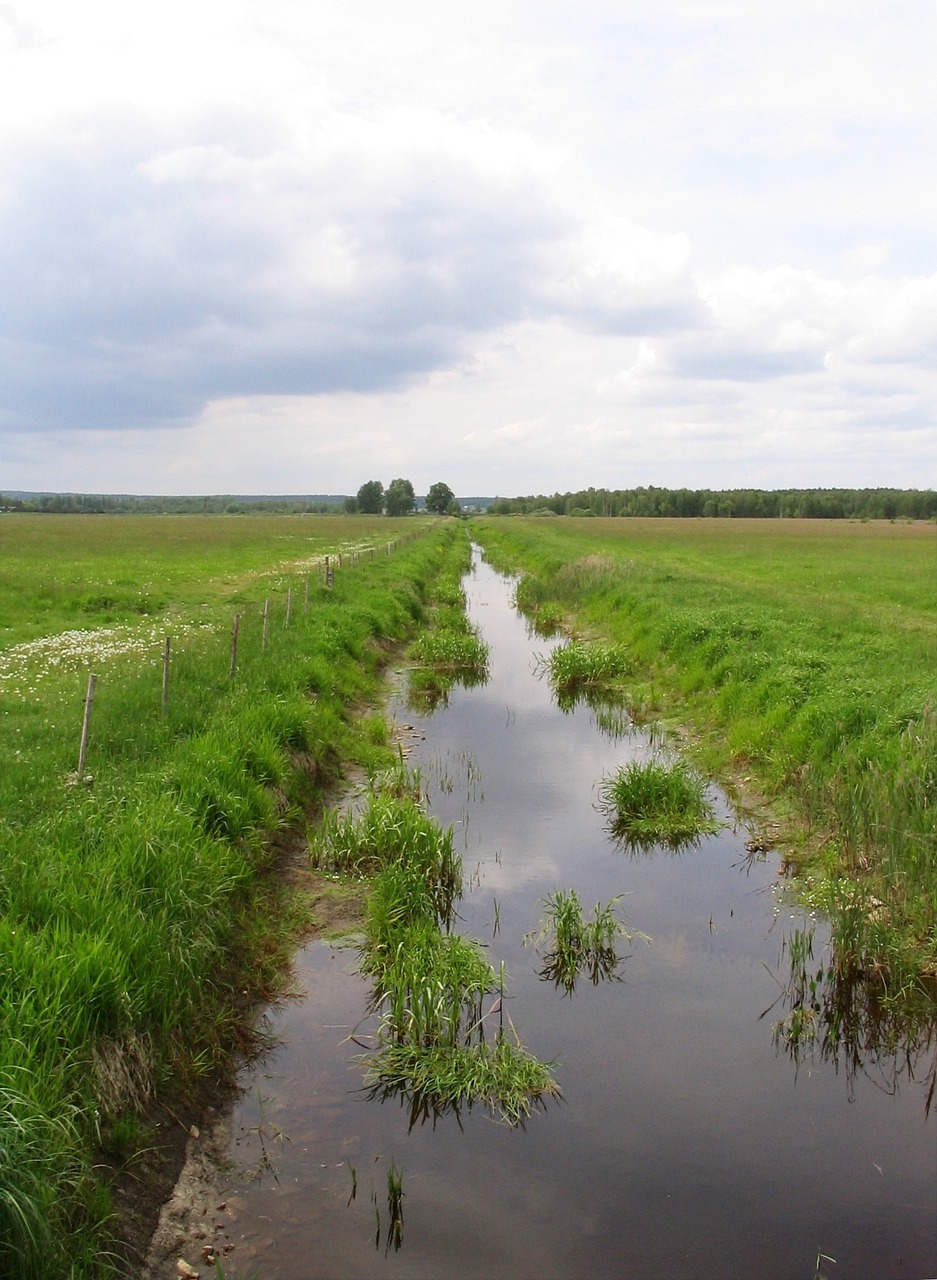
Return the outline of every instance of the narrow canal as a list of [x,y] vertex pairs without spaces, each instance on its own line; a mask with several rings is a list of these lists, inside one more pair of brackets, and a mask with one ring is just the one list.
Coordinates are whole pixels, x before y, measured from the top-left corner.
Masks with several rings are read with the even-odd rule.
[[[611,728],[585,705],[564,714],[534,667],[552,642],[532,635],[512,604],[512,584],[478,560],[466,581],[470,613],[491,648],[490,680],[482,687],[454,689],[445,707],[418,715],[401,700],[394,709],[439,820],[454,827],[466,874],[459,930],[486,943],[492,962],[507,966],[510,1019],[528,1050],[555,1064],[563,1095],[516,1130],[493,1121],[484,1108],[414,1124],[402,1102],[368,1100],[350,1034],[364,1016],[368,986],[355,972],[355,949],[313,943],[296,958],[296,976],[303,993],[269,1014],[277,1046],[250,1074],[233,1120],[228,1185],[217,1215],[226,1275],[276,1280],[571,1278],[813,1280],[818,1271],[835,1280],[937,1277],[937,1145],[927,1097],[935,1044],[932,1024],[902,1051],[876,1053],[861,1034],[838,1056],[805,1047],[796,1061],[771,1030],[788,1010],[782,992],[790,978],[785,941],[792,930],[815,928],[814,954],[819,964],[823,932],[785,901],[776,854],[751,854],[723,799],[715,797],[727,829],[682,852],[628,853],[609,836],[596,805],[596,783],[618,765],[657,750],[642,731]],[[651,938],[629,944],[619,981],[581,981],[570,995],[537,975],[541,958],[525,938],[539,925],[544,894],[572,887],[587,909],[621,894],[629,924]],[[403,1231],[398,1242],[390,1233],[388,1170],[402,1177]]]

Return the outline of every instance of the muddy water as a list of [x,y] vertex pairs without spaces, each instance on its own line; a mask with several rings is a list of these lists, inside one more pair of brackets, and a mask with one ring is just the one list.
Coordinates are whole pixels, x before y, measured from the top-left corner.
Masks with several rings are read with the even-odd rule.
[[[819,1254],[825,1275],[856,1280],[937,1277],[937,1138],[925,1101],[934,1040],[906,1056],[859,1054],[835,1063],[807,1050],[796,1064],[771,1038],[784,1001],[767,1014],[788,979],[780,953],[787,932],[811,924],[783,901],[775,855],[749,856],[743,830],[730,827],[692,850],[631,855],[609,840],[595,806],[595,783],[617,765],[654,749],[642,734],[609,734],[586,706],[564,715],[532,665],[550,642],[532,637],[511,605],[511,584],[479,563],[467,581],[471,613],[491,647],[491,678],[484,687],[454,690],[447,706],[425,717],[398,705],[439,820],[454,825],[470,887],[461,904],[461,931],[486,941],[493,961],[507,964],[510,1017],[525,1045],[543,1059],[555,1059],[564,1095],[516,1131],[494,1122],[482,1109],[412,1126],[406,1105],[367,1099],[349,1035],[363,1016],[368,987],[355,975],[354,950],[313,943],[296,960],[302,994],[269,1014],[278,1046],[248,1079],[236,1116],[218,1245],[234,1246],[223,1262],[228,1275],[258,1274],[265,1280],[385,1277],[647,1278],[758,1277],[762,1280],[812,1280]],[[624,893],[628,921],[653,941],[632,943],[618,982],[580,983],[569,996],[538,977],[538,955],[523,939],[539,922],[543,894],[574,887],[586,907]],[[386,1174],[391,1167],[403,1175],[403,1229],[399,1247],[390,1233]]]

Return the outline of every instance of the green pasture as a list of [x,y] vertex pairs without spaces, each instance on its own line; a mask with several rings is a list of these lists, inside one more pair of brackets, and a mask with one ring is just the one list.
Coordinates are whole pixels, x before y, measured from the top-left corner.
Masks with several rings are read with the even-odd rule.
[[324,555],[345,557],[385,546],[425,520],[392,521],[372,516],[251,515],[247,516],[133,515],[49,515],[5,513],[0,514],[0,649],[55,632],[162,618],[198,618],[215,607],[257,597],[258,584],[272,584],[285,575],[313,572]]
[[[220,1070],[242,1040],[244,999],[274,991],[295,933],[311,919],[271,874],[281,836],[298,837],[348,761],[374,772],[394,759],[382,725],[358,713],[379,698],[389,645],[413,638],[437,579],[451,585],[468,565],[468,543],[461,524],[303,517],[1,517],[5,638],[0,653],[0,1275],[80,1279],[111,1274],[118,1265],[109,1184],[112,1169],[136,1176],[137,1162],[158,1137],[146,1120],[154,1099],[170,1093],[175,1111],[183,1115],[199,1081]],[[84,777],[75,776],[85,693],[90,670],[98,676]],[[172,639],[168,698],[163,705],[163,637]],[[326,554],[343,562],[328,587],[317,563]],[[232,668],[233,612],[239,614],[239,644]]]
[[564,620],[576,633],[625,646],[633,654],[633,670],[619,681],[619,693],[639,718],[662,718],[695,730],[697,759],[732,788],[759,790],[786,819],[789,842],[796,848],[802,893],[832,916],[840,969],[874,978],[888,999],[911,990],[929,989],[937,975],[937,526],[930,524],[789,520],[596,520],[513,518],[475,520],[473,532],[499,567],[521,571],[518,603],[547,630]]

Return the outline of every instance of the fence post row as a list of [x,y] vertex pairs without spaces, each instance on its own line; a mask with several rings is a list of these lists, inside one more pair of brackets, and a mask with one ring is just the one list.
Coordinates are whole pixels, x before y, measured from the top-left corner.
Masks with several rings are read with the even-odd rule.
[[[90,672],[85,702],[78,765],[78,780],[82,780],[86,763],[89,743],[91,717],[98,676]],[[161,707],[164,716],[168,709],[170,670],[171,638],[167,634],[163,643]],[[241,614],[235,612],[232,623],[229,677],[233,678],[237,668],[239,635]],[[266,649],[268,641],[270,602],[268,597],[264,602],[262,647]],[[334,565],[329,556],[324,556],[325,587],[330,588],[334,585]],[[285,628],[289,628],[291,619],[293,590],[290,586],[287,591]],[[304,583],[304,611],[308,611],[310,586],[308,575]],[[397,541],[385,544],[388,556],[397,548]],[[351,554],[351,563],[356,565],[361,557],[356,551]],[[320,582],[323,567],[321,561],[316,569]],[[371,560],[375,555],[375,547],[371,545],[368,549]],[[343,565],[343,555],[338,553],[339,568]]]

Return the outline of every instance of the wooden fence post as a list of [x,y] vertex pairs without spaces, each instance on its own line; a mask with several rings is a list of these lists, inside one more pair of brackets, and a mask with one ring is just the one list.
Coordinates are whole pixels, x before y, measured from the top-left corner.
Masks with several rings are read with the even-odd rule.
[[164,716],[167,712],[168,706],[169,679],[170,673],[170,637],[166,636],[164,641],[163,656],[162,699],[162,712]]
[[90,672],[85,703],[78,766],[78,781],[83,782],[87,753],[92,709],[97,679],[96,674]]
[[230,663],[229,676],[233,678],[236,668],[240,615],[235,613],[233,622],[232,633],[231,658]]
[[265,650],[267,646],[269,619],[269,597],[264,601],[263,617],[262,648]]
[[304,589],[304,612],[308,612],[309,598],[309,579],[307,575],[305,580]]
[[288,588],[287,602],[285,622],[285,628],[288,629],[290,625],[292,602],[292,588]]

